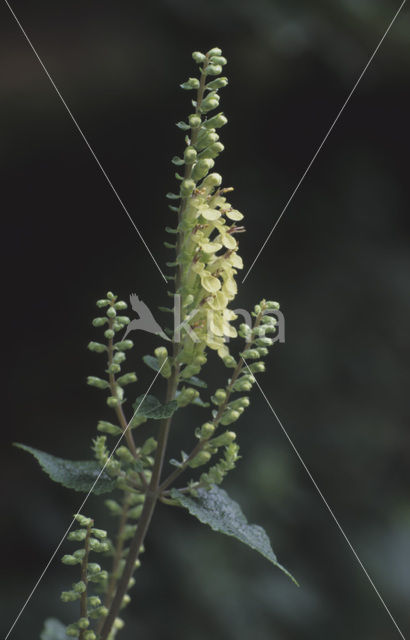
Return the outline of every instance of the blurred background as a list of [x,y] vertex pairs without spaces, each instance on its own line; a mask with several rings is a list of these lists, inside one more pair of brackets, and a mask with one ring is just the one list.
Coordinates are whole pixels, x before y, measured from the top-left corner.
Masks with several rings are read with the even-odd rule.
[[[236,299],[235,306],[249,308],[263,297],[280,301],[286,320],[286,344],[274,346],[260,383],[405,635],[410,634],[410,447],[406,369],[408,352],[409,110],[409,12],[405,7]],[[175,187],[171,157],[183,150],[183,134],[173,124],[190,113],[189,95],[177,86],[196,71],[190,52],[220,46],[228,59],[229,86],[222,91],[222,107],[230,122],[220,133],[226,148],[217,165],[226,185],[236,186],[231,201],[246,214],[247,233],[240,237],[245,266],[249,266],[400,4],[392,1],[220,0],[155,0],[143,3],[15,1],[11,4],[163,270],[167,256],[162,228],[175,221],[164,195]],[[29,456],[11,445],[17,440],[66,458],[85,459],[98,419],[110,419],[102,395],[84,384],[87,375],[101,375],[101,358],[85,348],[97,334],[91,326],[95,301],[111,288],[123,298],[135,291],[152,309],[167,302],[164,283],[4,3],[0,8],[0,95],[3,234],[3,316],[6,322],[2,458],[2,542],[1,631],[5,635],[81,502],[81,496],[51,483]],[[156,513],[128,610],[122,639],[309,640],[388,640],[400,637],[263,399],[255,387],[251,407],[237,424],[243,458],[224,486],[251,520],[265,526],[280,561],[299,579],[299,589],[261,557],[236,542],[202,527],[184,512],[163,507]],[[71,623],[71,608],[59,602],[59,595],[77,576],[58,560],[72,545],[64,543],[10,637],[16,640],[38,638],[45,617],[52,615]],[[130,396],[144,393],[153,375],[139,360],[159,344],[150,334],[135,334],[136,345],[128,361],[140,378]],[[203,421],[206,411],[197,408],[175,424],[175,450],[191,445],[193,427]],[[105,523],[106,514],[92,498],[85,510]],[[226,374],[214,357],[207,368],[217,382]],[[152,392],[162,394],[161,381]]]

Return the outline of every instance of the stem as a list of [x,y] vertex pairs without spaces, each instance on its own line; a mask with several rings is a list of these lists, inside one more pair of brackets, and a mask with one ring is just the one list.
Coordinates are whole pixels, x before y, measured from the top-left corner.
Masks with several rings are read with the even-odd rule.
[[[120,610],[123,598],[128,588],[129,583],[135,568],[135,564],[147,532],[160,494],[159,489],[159,485],[172,418],[170,417],[161,421],[158,439],[158,443],[152,475],[147,491],[143,509],[134,537],[131,542],[128,552],[125,566],[121,578],[118,583],[117,590],[102,628],[100,640],[106,640],[111,630],[113,624]],[[171,401],[175,396],[179,378],[179,367],[174,364],[172,374],[168,381],[166,399],[167,402]]]
[[[88,618],[87,596],[88,574],[87,575],[88,562],[88,558],[90,549],[89,545],[91,534],[91,530],[94,523],[92,522],[87,528],[87,532],[84,545],[85,553],[82,560],[81,567],[81,579],[87,587],[81,595],[80,606],[80,618]],[[79,640],[83,640],[84,630],[80,630]]]

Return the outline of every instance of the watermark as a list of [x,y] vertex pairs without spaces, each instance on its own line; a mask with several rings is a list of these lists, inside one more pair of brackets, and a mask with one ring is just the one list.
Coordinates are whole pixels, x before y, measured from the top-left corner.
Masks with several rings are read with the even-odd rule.
[[[131,308],[139,317],[131,320],[128,325],[123,338],[124,340],[131,331],[140,330],[159,336],[168,341],[172,339],[165,332],[155,318],[148,306],[133,292],[129,297]],[[201,341],[192,325],[192,321],[199,311],[198,308],[192,310],[187,316],[183,318],[181,304],[181,298],[180,294],[175,294],[174,298],[173,317],[174,325],[172,338],[175,343],[179,343],[187,335],[196,343]],[[276,330],[275,334],[271,334],[269,329],[269,336],[274,342],[285,343],[285,318],[283,313],[278,309],[265,309],[262,313],[263,316],[273,316],[274,322],[269,325],[261,324],[258,330],[259,337],[264,337],[264,326],[268,332],[268,327],[274,325]],[[244,309],[238,308],[233,310],[236,315],[243,317],[243,321],[251,330],[253,325],[252,320],[251,313]],[[207,336],[212,339],[215,335],[211,329],[211,322],[214,312],[208,310],[206,328]],[[224,341],[229,343],[229,336],[224,336]]]

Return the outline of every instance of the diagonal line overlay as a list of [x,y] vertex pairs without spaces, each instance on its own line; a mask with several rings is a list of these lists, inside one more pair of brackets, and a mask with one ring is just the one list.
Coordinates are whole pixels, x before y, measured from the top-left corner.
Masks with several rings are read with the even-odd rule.
[[59,90],[50,74],[24,29],[21,23],[7,0],[4,1],[18,26],[23,35],[33,52],[67,112],[94,159],[108,184],[115,196],[121,207],[127,216],[161,275],[167,284],[167,279],[162,271],[160,267],[131,216],[128,210],[120,196],[89,142]]
[[[167,357],[156,374],[135,411],[131,419],[128,423],[127,427],[120,436],[111,453],[85,498],[76,512],[77,513],[81,512],[85,504],[90,496],[119,445],[126,433],[133,419],[156,380],[168,359]],[[57,546],[38,579],[28,597],[23,605],[9,630],[4,639],[7,640],[35,592],[40,583],[63,543],[75,521],[74,517]]]
[[403,1],[390,22],[387,28],[368,61],[355,83],[338,113],[312,158],[281,212],[258,252],[251,265],[247,271],[242,281],[242,284],[246,280],[250,272],[264,249],[270,238],[294,197],[328,138],[343,112],[360,82],[370,65],[384,40],[389,32],[400,12],[407,0],[403,0]]
[[[366,569],[338,520],[319,487],[302,457],[271,404],[255,376],[254,375],[255,382],[258,388],[269,407],[284,434],[307,474],[324,504],[345,540],[355,558],[365,575],[391,620],[397,631],[403,640],[406,640],[401,630],[383,598]],[[242,359],[252,376],[253,375],[246,361]]]

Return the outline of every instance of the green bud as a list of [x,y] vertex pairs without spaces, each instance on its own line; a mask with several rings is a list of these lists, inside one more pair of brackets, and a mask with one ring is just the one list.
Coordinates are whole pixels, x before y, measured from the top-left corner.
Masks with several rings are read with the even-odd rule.
[[75,601],[79,599],[81,594],[77,593],[73,590],[69,590],[71,591],[63,591],[60,596],[61,600],[64,602],[71,602]]
[[88,618],[83,617],[78,620],[77,624],[80,629],[86,629],[89,627],[90,623],[90,622]]
[[119,630],[123,628],[125,623],[124,622],[121,618],[116,618],[113,625],[113,628]]
[[265,304],[265,308],[268,309],[280,309],[280,305],[278,302],[272,301],[266,301]]
[[219,95],[215,92],[210,92],[202,102],[200,108],[200,109],[202,113],[206,113],[218,107],[219,105],[220,99]]
[[159,347],[154,350],[154,353],[158,360],[159,364],[161,368],[161,375],[166,378],[170,377],[172,372],[171,363],[168,357],[168,350],[164,347]]
[[115,408],[115,407],[119,406],[120,402],[118,398],[113,396],[109,396],[106,400],[107,405],[111,408]]
[[110,301],[106,299],[101,299],[97,301],[96,305],[100,308],[108,306],[110,303]]
[[201,124],[201,119],[199,115],[195,114],[191,114],[188,119],[190,127],[193,129],[198,128]]
[[192,53],[192,57],[193,59],[197,64],[201,64],[205,61],[206,57],[204,54],[198,51],[196,51]]
[[192,174],[193,180],[198,181],[205,177],[212,168],[214,167],[215,163],[212,158],[201,158],[195,165]]
[[194,180],[190,179],[184,179],[181,184],[180,189],[180,191],[181,197],[186,198],[190,196],[193,192],[196,186]]
[[119,446],[116,451],[116,456],[117,454],[118,458],[124,462],[131,463],[135,460],[134,459],[131,453],[127,447],[125,446]]
[[115,362],[114,362],[110,364],[107,370],[108,373],[112,373],[115,374],[120,372],[121,370],[121,366]]
[[223,66],[227,64],[227,59],[224,57],[219,55],[215,55],[211,57],[210,62],[215,65],[219,65]]
[[74,591],[77,593],[81,594],[85,592],[86,590],[86,586],[85,582],[81,580],[81,581],[78,582],[73,584],[72,586]]
[[236,438],[236,433],[232,431],[226,431],[226,432],[211,440],[211,444],[215,446],[216,447],[226,446],[232,443]]
[[72,555],[67,554],[62,557],[61,562],[64,564],[72,566],[78,564],[79,561]]
[[128,595],[130,594],[125,594],[122,600],[121,609],[125,607],[130,603],[131,599],[132,598]]
[[219,136],[214,129],[210,129],[202,128],[197,140],[196,145],[197,150],[201,150],[210,145],[218,141],[219,140]]
[[184,158],[186,165],[190,165],[194,163],[197,157],[197,152],[194,147],[190,146],[189,146],[185,149],[184,154]]
[[79,637],[80,633],[80,631],[76,625],[70,624],[72,625],[67,626],[65,630],[66,635],[70,637]]
[[145,456],[150,454],[157,449],[157,442],[155,438],[153,437],[149,437],[145,442],[141,448],[141,454]]
[[114,348],[120,351],[123,351],[131,349],[134,345],[134,343],[130,340],[125,340],[123,341],[122,341],[115,343]]
[[234,409],[236,410],[246,408],[249,406],[250,402],[249,397],[245,396],[242,397],[228,404],[230,409]]
[[119,435],[122,433],[122,429],[119,427],[109,422],[105,421],[99,421],[97,426],[97,430],[100,432],[109,434],[114,436]]
[[128,516],[129,518],[138,520],[141,515],[143,509],[143,505],[142,504],[135,507],[134,507],[128,511]]
[[219,128],[227,124],[228,120],[223,114],[222,112],[206,120],[203,124],[204,127],[208,129],[213,128]]
[[206,55],[209,57],[216,56],[221,56],[222,54],[222,50],[218,47],[214,47],[208,51]]
[[107,293],[107,297],[109,300],[113,300],[117,297],[110,291],[108,292]]
[[91,533],[96,537],[102,539],[107,537],[107,533],[105,530],[94,528],[92,528]]
[[112,319],[113,318],[117,316],[116,311],[114,307],[112,306],[111,306],[107,309],[106,313],[107,317]]
[[242,377],[235,381],[235,382],[233,386],[233,390],[235,391],[244,392],[250,391],[252,387],[252,382]]
[[124,352],[119,351],[113,355],[113,362],[118,364],[123,362],[126,360],[126,356]]
[[99,327],[104,325],[109,320],[105,317],[97,317],[93,319],[92,324],[95,327]]
[[215,430],[215,425],[209,422],[206,422],[201,426],[200,431],[200,435],[202,439],[206,439],[210,438],[213,434]]
[[111,339],[113,338],[115,334],[114,330],[110,329],[107,329],[104,333],[105,338],[107,339]]
[[257,350],[259,354],[259,356],[266,356],[268,353],[268,349],[265,347],[258,347]]
[[128,385],[126,384],[134,383],[137,381],[137,377],[135,373],[134,372],[130,372],[122,376],[117,379],[117,383],[121,386]]
[[222,182],[222,177],[220,174],[216,173],[210,173],[204,180],[202,184],[202,186],[209,187],[213,188],[214,187],[220,186]]
[[92,376],[88,376],[87,379],[87,384],[91,386],[93,386],[100,389],[104,389],[109,388],[109,383],[105,380],[103,380],[97,377]]
[[225,402],[227,395],[226,390],[221,388],[220,388],[215,391],[215,392],[211,399],[213,403],[219,406]]
[[74,519],[83,527],[89,527],[93,525],[93,521],[92,518],[90,518],[78,513],[74,514]]
[[124,301],[119,301],[114,304],[114,308],[117,310],[123,310],[127,309],[128,304]]
[[222,88],[228,85],[228,78],[224,77],[218,77],[220,78],[216,78],[210,82],[206,85],[206,88],[212,90],[216,90],[220,88]]
[[265,337],[260,337],[255,340],[255,344],[258,346],[267,347],[273,345],[273,341],[271,338]]
[[87,567],[89,573],[93,575],[99,573],[101,570],[101,566],[97,563],[89,563]]
[[235,368],[237,364],[236,361],[234,357],[230,355],[224,357],[223,360],[224,365],[228,368]]
[[260,361],[250,365],[249,368],[252,373],[259,372],[264,372],[265,370],[265,363],[261,361]]
[[90,607],[96,607],[100,605],[101,603],[101,599],[97,596],[90,596],[88,599],[88,603]]
[[105,505],[109,510],[111,514],[112,515],[116,516],[121,515],[122,511],[122,509],[120,505],[115,501],[111,499],[107,499],[106,501],[105,499]]
[[96,640],[97,637],[94,631],[92,630],[88,630],[83,633],[83,639],[86,640]]
[[189,462],[189,466],[192,468],[196,468],[205,464],[211,459],[211,454],[207,451],[201,451]]
[[195,78],[190,78],[185,82],[180,85],[181,88],[187,90],[194,89],[198,89],[200,85],[199,79]]
[[237,410],[230,410],[228,409],[223,415],[220,421],[222,425],[228,425],[236,421],[240,416],[240,412]]
[[82,530],[73,531],[68,534],[67,539],[71,541],[79,541],[77,542],[83,541],[86,537],[87,533],[87,529],[80,529]]
[[107,349],[108,348],[104,345],[96,342],[91,342],[88,344],[88,348],[91,352],[92,351],[99,353],[102,353],[106,351]]
[[176,398],[177,403],[178,407],[182,407],[186,406],[195,400],[199,396],[199,392],[195,389],[189,387],[187,388],[184,387]]
[[245,359],[257,359],[260,355],[258,350],[256,349],[247,349],[243,353],[239,354]]
[[200,155],[200,158],[216,158],[224,149],[224,145],[220,142],[215,142],[203,150]]

